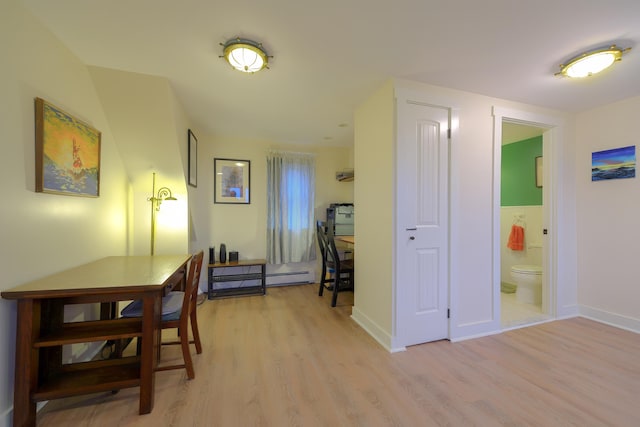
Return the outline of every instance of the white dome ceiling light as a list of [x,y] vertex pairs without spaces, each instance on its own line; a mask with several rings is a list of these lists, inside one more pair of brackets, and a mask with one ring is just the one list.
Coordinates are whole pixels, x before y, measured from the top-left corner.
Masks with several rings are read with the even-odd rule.
[[228,63],[235,69],[247,73],[254,73],[268,67],[268,61],[269,57],[261,44],[248,39],[234,38],[221,45],[223,46],[223,56]]
[[598,73],[609,67],[616,62],[621,60],[624,53],[632,48],[621,49],[614,45],[609,46],[611,47],[591,51],[583,53],[567,62],[567,65],[560,64],[561,71],[554,75],[561,75],[573,78],[579,78],[588,77]]

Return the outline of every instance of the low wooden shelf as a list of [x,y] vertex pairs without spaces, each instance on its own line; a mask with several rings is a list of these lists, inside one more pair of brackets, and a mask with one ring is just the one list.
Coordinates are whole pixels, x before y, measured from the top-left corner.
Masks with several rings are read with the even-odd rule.
[[63,365],[59,372],[46,376],[30,395],[34,401],[43,401],[73,396],[79,394],[87,394],[136,387],[140,385],[140,358],[135,356],[122,358],[80,363],[69,365]]
[[[245,260],[223,263],[218,262],[208,265],[208,298],[211,299],[231,296],[252,295],[266,295],[266,260]],[[259,280],[261,284],[257,285],[232,287],[218,288],[214,288],[216,283],[221,283],[243,281],[249,280],[254,281]],[[256,266],[260,266],[260,272],[252,272],[246,273],[238,272],[237,270],[244,267],[250,268]],[[232,269],[232,271],[215,271],[221,269]]]
[[42,333],[34,342],[34,348],[58,346],[79,343],[133,338],[142,336],[142,324],[138,318],[121,318],[108,320],[77,322],[71,323],[63,323],[61,328]]

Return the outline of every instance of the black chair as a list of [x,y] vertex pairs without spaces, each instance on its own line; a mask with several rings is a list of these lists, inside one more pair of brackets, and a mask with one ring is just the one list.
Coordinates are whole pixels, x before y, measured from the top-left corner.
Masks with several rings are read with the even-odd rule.
[[[332,290],[332,307],[336,307],[338,293],[344,291],[354,289],[354,266],[353,259],[341,259],[335,244],[332,227],[325,227],[321,221],[317,221],[317,236],[323,261],[322,272],[319,288],[319,296],[322,296],[325,288]],[[326,277],[327,272],[331,273],[329,278]],[[326,283],[332,283],[327,287]]]
[[[333,282],[333,270],[327,267],[327,258],[326,254],[325,233],[326,227],[324,221],[317,221],[316,228],[317,238],[322,260],[322,270],[319,285],[319,296],[322,296],[325,287],[329,288],[330,287],[324,284]],[[327,277],[327,273],[330,273],[330,277]]]

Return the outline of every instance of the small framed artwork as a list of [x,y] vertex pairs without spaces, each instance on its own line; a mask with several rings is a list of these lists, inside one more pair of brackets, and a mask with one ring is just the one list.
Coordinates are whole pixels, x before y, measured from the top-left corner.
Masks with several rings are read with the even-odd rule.
[[89,197],[99,197],[100,179],[101,132],[57,107],[40,98],[35,98],[35,173],[36,177],[35,190],[37,192]]
[[250,161],[246,160],[241,160],[214,158],[214,203],[233,204],[250,204]]
[[196,137],[190,129],[188,131],[188,183],[190,186],[197,187],[197,144],[198,142]]
[[535,158],[535,181],[536,187],[541,188],[543,187],[543,156],[539,156]]
[[618,148],[595,152],[592,153],[592,166],[591,171],[592,181],[598,181],[616,179],[635,178],[636,160],[635,146],[627,146]]

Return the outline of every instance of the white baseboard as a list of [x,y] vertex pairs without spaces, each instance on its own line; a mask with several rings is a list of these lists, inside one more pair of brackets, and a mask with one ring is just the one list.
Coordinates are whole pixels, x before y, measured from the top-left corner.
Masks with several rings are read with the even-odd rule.
[[557,311],[556,319],[562,319],[575,317],[580,315],[580,310],[578,305],[576,304],[571,304],[573,305],[569,305],[563,306],[558,308],[558,313]]
[[591,307],[580,305],[579,308],[579,315],[586,318],[615,327],[637,333],[640,333],[640,319],[633,318]]
[[[544,323],[559,320],[567,319],[580,316],[615,327],[637,333],[640,333],[640,319],[637,319],[586,306],[571,305],[573,306],[564,307],[562,311],[557,317],[539,322]],[[407,350],[401,346],[395,346],[393,338],[368,317],[361,312],[354,305],[351,318],[368,333],[389,352],[395,352]],[[493,321],[485,321],[467,324],[458,327],[450,337],[450,342],[459,342],[471,339],[498,334],[506,331],[502,328],[496,329]]]
[[489,336],[502,333],[504,331],[502,330],[490,330],[492,331],[488,331],[474,334],[470,335],[463,335],[455,337],[450,337],[450,341],[454,343],[468,340],[478,338]]
[[351,318],[370,335],[381,345],[388,351],[392,353],[406,350],[406,347],[394,348],[392,344],[392,337],[367,316],[362,313],[355,305],[352,309],[352,313]]
[[492,319],[478,321],[455,325],[451,324],[450,329],[449,338],[451,342],[463,341],[468,339],[477,338],[485,336],[493,335],[502,331],[499,321],[496,321]]

